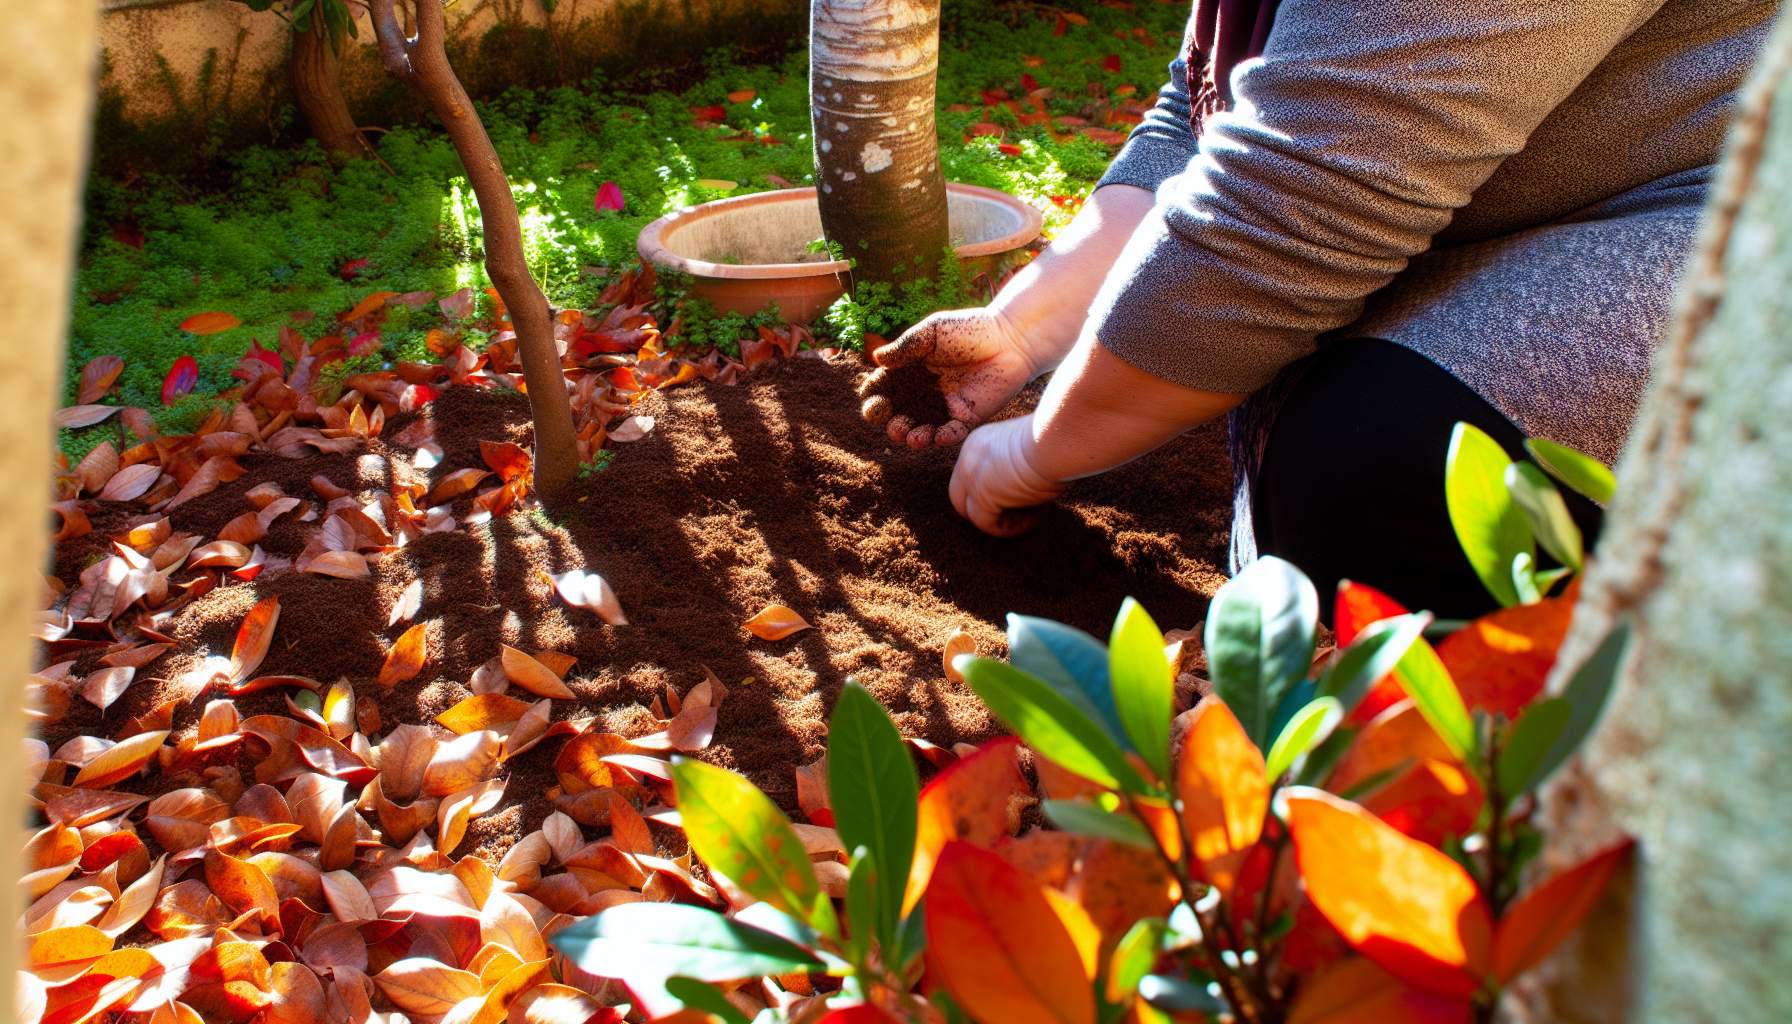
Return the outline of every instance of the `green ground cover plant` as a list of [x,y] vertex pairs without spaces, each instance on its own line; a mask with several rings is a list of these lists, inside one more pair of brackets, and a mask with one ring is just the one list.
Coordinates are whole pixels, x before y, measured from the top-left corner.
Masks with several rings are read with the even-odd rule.
[[[208,396],[230,385],[230,372],[253,341],[272,346],[284,326],[314,340],[337,329],[337,317],[374,291],[447,293],[484,288],[478,212],[447,138],[433,125],[405,125],[378,136],[379,157],[334,167],[319,147],[253,148],[221,156],[222,170],[202,184],[167,177],[93,178],[88,189],[86,237],[77,278],[70,336],[68,401],[76,397],[80,368],[99,355],[118,355],[125,364],[110,402],[149,408],[165,431],[189,427],[211,409],[203,397],[162,405],[161,383],[178,358],[193,355],[199,376],[191,394]],[[673,209],[729,195],[806,183],[812,171],[804,52],[770,64],[745,65],[733,50],[711,52],[690,87],[660,89],[691,70],[644,73],[625,82],[595,77],[579,88],[507,92],[479,103],[521,208],[530,267],[556,307],[592,310],[606,286],[635,259],[634,239],[647,222]],[[1003,189],[1040,207],[1050,230],[1066,221],[1112,157],[1114,136],[1125,128],[1123,106],[1147,101],[1179,43],[1183,11],[1173,5],[1092,6],[1085,12],[974,0],[946,5],[939,81],[941,157],[948,179]],[[423,359],[428,330],[441,325],[433,304],[414,310],[395,304],[378,328],[377,351],[388,361]],[[891,315],[862,303],[838,320],[846,330],[896,327]],[[206,335],[180,329],[190,316],[225,311],[241,323]],[[78,458],[98,436],[63,433],[64,450]],[[727,344],[694,310],[687,327],[712,344]],[[608,182],[620,192],[622,207],[597,200]],[[1067,121],[1039,124],[1038,110]]]

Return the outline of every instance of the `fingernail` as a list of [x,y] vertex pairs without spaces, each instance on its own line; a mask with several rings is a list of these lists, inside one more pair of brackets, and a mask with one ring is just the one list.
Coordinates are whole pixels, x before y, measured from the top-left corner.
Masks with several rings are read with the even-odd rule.
[[874,395],[865,399],[861,407],[861,415],[869,423],[880,426],[888,422],[893,414],[893,406],[888,397],[881,395]]
[[934,440],[935,428],[930,425],[923,425],[914,428],[907,434],[906,441],[910,448],[918,450],[931,446]]
[[892,442],[901,443],[905,442],[909,433],[914,427],[913,419],[906,415],[897,415],[888,421],[887,430],[887,435]]

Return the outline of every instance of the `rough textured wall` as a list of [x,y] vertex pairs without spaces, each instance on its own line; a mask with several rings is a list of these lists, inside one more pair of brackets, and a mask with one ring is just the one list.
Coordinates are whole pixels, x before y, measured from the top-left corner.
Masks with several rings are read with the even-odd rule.
[[1563,658],[1565,672],[1620,618],[1633,623],[1632,648],[1607,717],[1575,769],[1546,794],[1553,863],[1564,863],[1626,831],[1640,839],[1635,874],[1513,1007],[1538,1021],[1777,1022],[1792,1020],[1792,801],[1786,782],[1792,743],[1792,75],[1792,23],[1782,19],[1759,64],[1732,136],[1701,243],[1683,288],[1677,319],[1656,360],[1654,382],[1619,472],[1620,489]]
[[[104,66],[96,157],[103,169],[116,172],[125,167],[164,169],[172,153],[188,159],[239,144],[296,139],[303,131],[284,120],[291,101],[286,68],[291,33],[274,12],[255,13],[233,0],[99,0]],[[578,84],[600,69],[615,72],[666,64],[728,42],[762,45],[803,38],[807,0],[547,0],[460,0],[448,8],[450,58],[475,98],[512,86],[541,87]],[[343,61],[344,92],[363,124],[386,125],[422,117],[426,111],[382,71],[364,12]]]
[[[0,533],[6,537],[7,571],[0,575],[0,704],[0,774],[8,783],[0,789],[0,879],[18,879],[24,815],[22,683],[31,669],[36,646],[28,637],[38,609],[48,544],[46,511],[54,436],[50,420],[60,397],[70,284],[90,122],[95,28],[94,8],[82,3],[14,4],[7,24],[15,48],[0,65],[0,92],[12,107],[0,126],[0,234],[0,334],[13,355],[0,371],[0,476]],[[0,961],[0,1007],[13,1007],[17,930]],[[16,920],[22,909],[13,886],[8,883],[6,920]]]

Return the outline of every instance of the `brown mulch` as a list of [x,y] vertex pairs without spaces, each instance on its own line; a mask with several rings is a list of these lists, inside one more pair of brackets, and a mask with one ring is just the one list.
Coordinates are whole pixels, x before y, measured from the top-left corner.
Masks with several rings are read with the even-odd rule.
[[[643,440],[617,446],[612,465],[583,481],[570,509],[551,515],[537,508],[428,536],[375,561],[371,579],[346,580],[290,571],[268,572],[249,584],[230,580],[181,610],[168,629],[179,640],[104,716],[81,700],[44,736],[52,748],[75,734],[113,735],[126,720],[153,707],[200,657],[228,653],[238,624],[257,599],[277,593],[283,607],[274,644],[259,672],[351,680],[361,698],[377,700],[382,727],[426,721],[468,695],[466,680],[502,643],[576,656],[567,680],[580,702],[556,702],[557,717],[597,716],[601,727],[633,736],[655,727],[646,705],[669,687],[684,693],[711,669],[729,687],[709,759],[744,772],[787,808],[796,805],[792,770],[823,752],[826,720],[842,681],[855,676],[892,710],[903,733],[946,745],[987,738],[999,729],[972,694],[941,673],[941,645],[956,628],[969,631],[983,654],[1003,653],[1003,618],[1010,610],[1062,620],[1103,636],[1123,597],[1137,596],[1165,629],[1198,623],[1222,577],[1230,504],[1230,475],[1220,426],[1205,427],[1114,473],[1079,483],[1028,535],[1010,541],[985,537],[955,515],[946,498],[952,451],[910,451],[859,420],[853,384],[860,367],[801,357],[761,372],[739,386],[696,384],[650,395],[639,404],[658,424]],[[298,459],[248,458],[248,475],[174,511],[173,529],[210,536],[247,508],[245,491],[273,479],[290,495],[314,497],[307,482],[317,473],[366,496],[410,472],[411,451],[394,442],[410,418],[402,417],[362,453]],[[444,457],[434,476],[481,462],[479,441],[528,441],[527,401],[514,394],[459,388],[446,391],[428,410]],[[555,739],[516,759],[504,807],[472,823],[468,846],[496,856],[550,813]],[[387,613],[406,585],[421,577],[425,596],[414,621],[429,623],[430,661],[420,676],[387,692],[373,682],[388,648],[406,624],[386,628]],[[541,574],[582,567],[603,574],[618,592],[631,625],[611,626],[558,600]],[[103,548],[106,537],[145,517],[109,507],[94,516],[94,533],[63,545],[54,571],[70,583]],[[816,627],[775,643],[752,638],[741,623],[773,602],[789,605]],[[273,555],[296,556],[317,527],[286,519],[261,543]],[[239,698],[243,715],[285,710],[276,689]],[[202,700],[176,717],[176,729],[191,726]]]

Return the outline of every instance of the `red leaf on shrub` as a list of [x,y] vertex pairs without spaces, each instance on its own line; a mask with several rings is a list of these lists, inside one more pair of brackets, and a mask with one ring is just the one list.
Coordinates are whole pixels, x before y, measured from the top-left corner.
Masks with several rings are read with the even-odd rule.
[[164,405],[170,405],[193,390],[197,386],[198,370],[196,360],[189,354],[180,357],[175,361],[165,378],[161,393],[161,399]]
[[1009,156],[1018,156],[1022,154],[1022,150],[1020,146],[1009,143],[1000,143],[997,148],[1000,153]]
[[613,181],[605,181],[598,189],[594,198],[594,210],[600,213],[607,210],[622,211],[625,206],[625,200],[619,185]]
[[196,314],[183,321],[180,326],[181,330],[197,335],[206,335],[215,334],[238,326],[242,323],[239,318],[227,312],[217,311],[209,311]]
[[1473,1011],[1468,1000],[1442,996],[1413,988],[1369,960],[1355,958],[1341,962],[1304,982],[1288,1020],[1289,1024],[1467,1024]]
[[1510,908],[1498,924],[1494,949],[1494,977],[1503,985],[1546,958],[1576,928],[1595,905],[1624,859],[1630,854],[1635,841],[1626,839],[1535,887]]
[[1247,856],[1260,837],[1268,808],[1269,788],[1263,757],[1229,708],[1217,697],[1208,697],[1198,706],[1186,737],[1177,770],[1176,792],[1183,805],[1183,826],[1192,843],[1192,853],[1200,876],[1228,896],[1232,890]]
[[1438,655],[1454,679],[1469,710],[1482,709],[1514,719],[1541,692],[1571,620],[1578,589],[1572,587],[1561,596],[1501,610],[1475,620],[1437,645]]
[[1456,765],[1439,760],[1424,760],[1363,800],[1363,807],[1403,834],[1434,846],[1441,846],[1449,836],[1466,836],[1472,829],[1485,799],[1482,789],[1473,777]]
[[1351,946],[1406,982],[1442,995],[1471,998],[1490,972],[1493,940],[1491,915],[1474,881],[1459,864],[1435,848],[1405,836],[1360,807],[1326,792],[1297,786],[1286,791],[1289,821],[1301,874],[1311,901]]
[[1376,588],[1345,579],[1339,584],[1334,607],[1334,629],[1337,645],[1341,648],[1352,644],[1365,628],[1376,622],[1409,613],[1404,606]]
[[350,260],[342,264],[338,270],[338,276],[345,281],[350,281],[358,277],[361,271],[369,265],[369,259],[364,257]]
[[1018,738],[1004,737],[985,744],[974,753],[945,768],[921,790],[918,802],[918,823],[916,849],[904,903],[905,910],[912,908],[926,890],[937,859],[948,842],[960,840],[986,847],[1012,831],[1010,813],[1011,798],[1026,789],[1018,767]]
[[941,982],[970,1017],[985,1024],[1014,1021],[1059,1022],[1066,1024],[1093,1024],[1096,1018],[1093,992],[1082,954],[1042,888],[996,854],[955,840],[943,847],[927,890],[926,932],[928,973]]
[[816,1024],[897,1024],[895,1019],[875,1006],[868,1004],[861,1004],[833,1010],[819,1020]]

